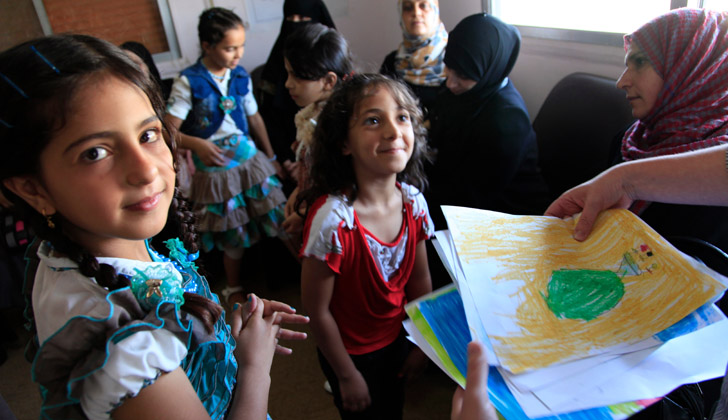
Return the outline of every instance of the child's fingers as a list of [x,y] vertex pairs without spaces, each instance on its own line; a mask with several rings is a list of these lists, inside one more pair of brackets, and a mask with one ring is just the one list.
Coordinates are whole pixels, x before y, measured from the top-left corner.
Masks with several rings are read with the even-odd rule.
[[231,320],[230,324],[231,332],[233,336],[237,336],[240,332],[244,326],[241,306],[237,302],[232,309],[231,316]]
[[248,301],[244,305],[245,310],[243,314],[247,313],[247,317],[245,317],[246,324],[251,317],[265,317],[265,306],[263,302],[259,302],[260,298],[259,298],[254,294],[248,294]]
[[277,315],[276,323],[281,324],[308,324],[311,319],[307,316],[296,314],[280,313],[280,311]]
[[[278,345],[280,332],[281,328],[280,325],[274,322],[277,315],[277,313],[273,313],[271,317],[265,317],[264,319],[268,325],[270,329],[270,336],[273,340],[275,347],[276,353],[278,353],[278,347],[284,348]],[[291,352],[293,350],[287,349]]]
[[274,312],[281,312],[289,314],[296,314],[296,309],[287,304],[279,301],[269,300],[261,298],[262,303],[264,304],[265,308],[264,316],[270,316]]
[[278,334],[278,338],[282,340],[296,340],[298,341],[307,339],[307,334],[304,332],[296,331],[288,329],[281,328]]

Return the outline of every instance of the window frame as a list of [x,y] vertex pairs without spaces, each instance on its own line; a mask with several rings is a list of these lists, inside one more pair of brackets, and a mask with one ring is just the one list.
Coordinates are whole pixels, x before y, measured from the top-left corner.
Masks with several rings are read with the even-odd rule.
[[[158,63],[168,61],[172,61],[181,58],[180,50],[176,32],[172,18],[171,11],[168,0],[156,0],[157,5],[159,10],[169,50],[165,52],[153,54],[154,61]],[[48,36],[54,34],[45,7],[42,0],[31,0],[35,9],[44,35]]]
[[[591,44],[619,47],[623,46],[623,34],[617,33],[555,28],[535,27],[531,26],[515,25],[519,30],[522,36],[526,37]],[[506,0],[482,0],[482,7],[484,12],[490,14],[498,15],[493,12],[497,7],[496,3]],[[687,7],[689,0],[670,0],[670,10],[682,7]],[[703,7],[703,0],[698,0],[699,7]]]

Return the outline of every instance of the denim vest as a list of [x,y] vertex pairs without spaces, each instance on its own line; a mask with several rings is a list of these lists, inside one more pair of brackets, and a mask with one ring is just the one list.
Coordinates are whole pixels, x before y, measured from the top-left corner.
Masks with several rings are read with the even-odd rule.
[[[236,125],[244,135],[248,135],[248,128],[247,117],[244,112],[243,99],[248,92],[249,75],[242,67],[238,66],[231,70],[230,78],[228,84],[228,97],[223,97],[217,85],[206,68],[199,59],[196,64],[183,70],[180,74],[187,77],[191,86],[192,108],[180,128],[182,133],[206,139],[213,135],[222,124],[225,114],[225,105],[229,108],[229,112]],[[228,99],[232,97],[232,102]]]

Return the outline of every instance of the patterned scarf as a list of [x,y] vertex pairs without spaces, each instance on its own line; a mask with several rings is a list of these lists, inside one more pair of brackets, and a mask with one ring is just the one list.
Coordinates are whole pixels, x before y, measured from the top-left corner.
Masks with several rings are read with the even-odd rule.
[[406,81],[414,85],[427,86],[440,86],[445,80],[443,59],[448,38],[448,33],[439,18],[438,0],[429,0],[430,5],[434,11],[431,26],[438,25],[434,33],[426,37],[419,37],[407,33],[405,25],[401,18],[402,14],[402,0],[398,0],[398,7],[400,18],[400,23],[403,33],[403,41],[400,45],[395,58],[395,68],[398,74]]
[[633,124],[625,134],[622,144],[622,156],[625,161],[678,153],[714,146],[728,141],[728,13],[686,8],[672,11],[649,22],[633,33],[625,36],[625,51],[633,41],[645,53],[654,69],[663,79],[664,85],[649,115]]

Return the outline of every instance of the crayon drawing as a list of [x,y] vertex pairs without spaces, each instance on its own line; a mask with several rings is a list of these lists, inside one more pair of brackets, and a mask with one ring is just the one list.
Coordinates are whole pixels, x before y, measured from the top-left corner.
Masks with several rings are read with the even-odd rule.
[[[421,346],[429,344],[451,377],[461,386],[465,387],[465,376],[467,372],[467,343],[471,340],[467,330],[467,323],[460,295],[454,285],[450,285],[408,304],[406,309],[408,314],[422,334],[427,343],[417,343]],[[539,417],[538,420],[621,420],[641,410],[655,400],[644,401],[638,400],[565,413],[554,416]],[[488,382],[489,397],[499,414],[504,418],[510,420],[525,420],[529,419],[510,390],[505,380],[496,367],[490,367]]]
[[650,228],[630,212],[621,210],[608,211],[600,216],[589,239],[581,244],[572,238],[574,220],[565,221],[541,216],[514,216],[480,210],[443,206],[463,270],[473,294],[483,298],[481,316],[496,354],[505,368],[514,374],[592,355],[613,351],[620,347],[649,339],[684,318],[725,289],[723,285],[693,264]]

